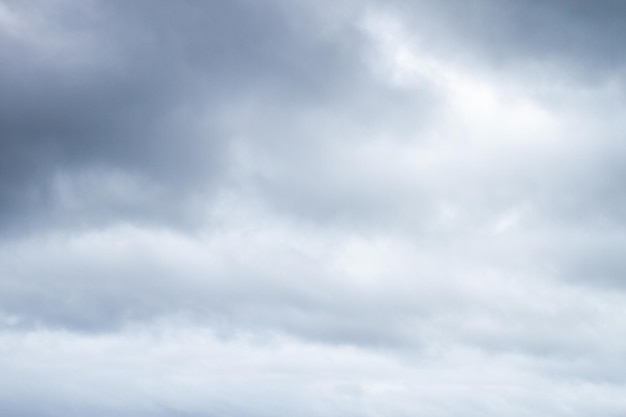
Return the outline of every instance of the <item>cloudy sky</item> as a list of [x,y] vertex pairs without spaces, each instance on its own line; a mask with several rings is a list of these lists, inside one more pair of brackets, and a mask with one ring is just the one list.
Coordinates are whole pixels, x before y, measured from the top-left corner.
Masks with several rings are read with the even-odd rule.
[[623,416],[626,412],[626,53],[626,1],[603,0],[0,0],[0,415],[18,417],[294,417]]

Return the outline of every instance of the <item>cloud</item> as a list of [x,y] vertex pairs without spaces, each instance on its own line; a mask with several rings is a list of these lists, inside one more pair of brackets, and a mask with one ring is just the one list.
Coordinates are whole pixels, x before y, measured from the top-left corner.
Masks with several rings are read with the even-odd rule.
[[593,3],[584,0],[576,1],[551,0],[547,1],[523,0],[500,1],[484,0],[474,2],[455,1],[442,3],[425,1],[411,2],[401,1],[391,2],[389,8],[417,29],[415,33],[421,41],[446,55],[477,61],[485,60],[491,65],[511,71],[536,68],[535,78],[539,79],[554,72],[589,80],[596,80],[617,75],[616,70],[624,65],[624,55],[617,41],[623,36],[625,11],[623,2],[610,0]]
[[[69,211],[74,219],[76,206],[66,207],[58,182],[82,202],[78,215],[88,224],[102,216],[106,222],[123,216],[138,220],[176,221],[185,218],[185,203],[196,194],[210,195],[227,164],[229,138],[219,129],[221,113],[245,96],[290,95],[307,101],[329,93],[335,84],[347,78],[348,65],[359,65],[343,55],[352,54],[350,40],[344,45],[329,42],[315,32],[299,29],[311,24],[301,12],[288,14],[275,1],[261,7],[251,2],[186,3],[174,8],[166,2],[133,4],[92,2],[80,6],[70,1],[61,1],[54,5],[37,2],[30,7],[8,2],[3,8],[3,16],[14,24],[8,26],[4,40],[4,61],[9,62],[0,75],[3,92],[2,194],[6,205],[2,221],[5,228],[43,218],[34,228],[51,221],[64,222],[64,213],[54,216],[49,212]],[[92,192],[81,189],[86,181],[92,189],[107,187],[112,178],[156,191],[135,200],[114,193],[105,201],[90,202]],[[179,200],[178,207],[172,205],[172,200]]]
[[0,413],[21,416],[89,415],[304,416],[623,415],[624,369],[619,364],[626,347],[618,336],[624,332],[623,248],[623,56],[618,47],[624,13],[621,3],[514,0],[466,2],[342,1],[120,2],[0,2],[0,89],[0,372]]
[[[318,416],[339,413],[356,416],[384,412],[402,416],[424,412],[440,417],[462,412],[475,416],[504,411],[516,416],[538,413],[562,416],[576,410],[613,415],[624,407],[619,385],[603,386],[544,376],[536,372],[542,364],[513,357],[492,357],[476,351],[461,349],[397,362],[382,354],[346,347],[312,344],[284,338],[258,339],[243,337],[226,341],[217,339],[202,329],[180,329],[174,324],[162,324],[156,329],[137,330],[95,338],[88,338],[61,332],[43,332],[27,335],[10,334],[5,336],[5,352],[0,362],[7,374],[15,376],[11,385],[3,381],[1,395],[4,410],[21,415],[51,416],[60,413],[92,412],[96,415],[178,415],[286,415],[304,409],[305,415]],[[26,401],[35,394],[39,402],[26,408]]]

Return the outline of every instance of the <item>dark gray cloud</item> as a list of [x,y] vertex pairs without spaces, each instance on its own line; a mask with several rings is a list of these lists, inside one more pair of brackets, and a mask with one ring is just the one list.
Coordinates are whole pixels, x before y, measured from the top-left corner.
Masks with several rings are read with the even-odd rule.
[[536,77],[544,77],[554,71],[562,77],[563,73],[596,81],[600,77],[620,75],[618,70],[623,67],[626,56],[620,45],[626,25],[626,6],[620,0],[611,0],[592,2],[585,0],[550,0],[546,1],[534,0],[481,0],[470,2],[459,1],[443,2],[432,2],[428,1],[408,2],[402,1],[392,2],[409,22],[417,27],[422,41],[432,45],[444,53],[476,60],[488,59],[492,65],[503,66],[508,70],[514,70],[520,66],[537,70]]
[[[137,220],[156,217],[169,222],[186,214],[180,208],[192,193],[204,193],[212,188],[227,162],[228,139],[219,130],[218,116],[222,110],[242,97],[252,94],[259,98],[284,95],[306,101],[333,94],[335,85],[347,83],[358,68],[356,39],[339,44],[316,38],[315,34],[301,29],[312,22],[302,13],[292,13],[276,1],[261,5],[253,2],[187,2],[174,6],[167,2],[146,3],[96,2],[80,5],[73,2],[60,2],[54,6],[37,1],[27,6],[12,2],[3,6],[8,19],[16,20],[14,31],[7,29],[2,41],[3,69],[0,78],[3,91],[1,109],[3,226],[7,227],[42,217],[44,221],[57,220],[49,213],[61,211],[58,217],[67,222],[53,179],[59,174],[77,182],[84,176],[94,176],[93,168],[121,173],[138,183],[137,188],[150,187],[157,189],[157,195],[140,204],[133,201],[89,201],[90,196],[78,195],[77,199],[87,199],[85,211],[68,215],[90,221],[121,217]],[[91,186],[102,187],[96,179]]]

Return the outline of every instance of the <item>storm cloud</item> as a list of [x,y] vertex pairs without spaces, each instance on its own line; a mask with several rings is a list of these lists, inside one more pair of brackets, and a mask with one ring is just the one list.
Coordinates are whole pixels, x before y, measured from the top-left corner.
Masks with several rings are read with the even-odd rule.
[[622,259],[626,228],[625,65],[626,6],[620,1],[507,0],[453,1],[148,1],[0,0],[0,376],[0,414],[15,416],[369,416],[611,416],[624,414],[626,263]]

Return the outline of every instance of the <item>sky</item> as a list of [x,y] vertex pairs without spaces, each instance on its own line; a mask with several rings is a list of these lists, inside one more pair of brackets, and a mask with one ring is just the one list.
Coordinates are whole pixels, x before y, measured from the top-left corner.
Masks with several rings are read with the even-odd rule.
[[292,417],[622,416],[626,414],[626,87],[626,1],[611,0],[0,0],[0,415],[16,417]]

